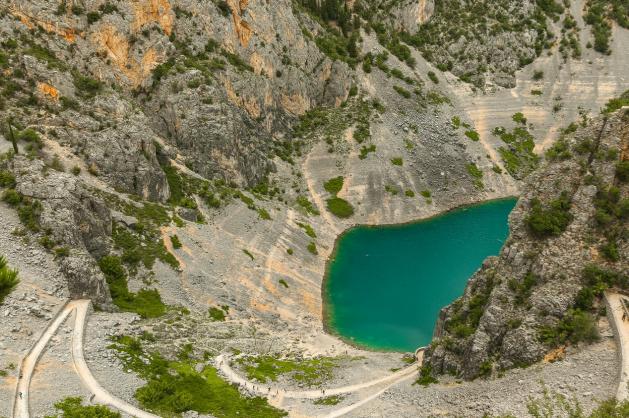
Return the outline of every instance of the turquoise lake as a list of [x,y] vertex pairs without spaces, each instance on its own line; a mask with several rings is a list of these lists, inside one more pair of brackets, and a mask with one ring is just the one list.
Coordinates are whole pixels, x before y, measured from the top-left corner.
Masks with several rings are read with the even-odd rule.
[[334,258],[330,260],[323,291],[327,326],[330,331],[355,344],[376,350],[411,351],[430,342],[439,310],[462,294],[467,281],[480,266],[487,256],[498,254],[508,234],[508,217],[517,199],[503,199],[462,208],[419,222],[392,226],[374,227],[361,226],[350,229],[340,237],[336,244]]

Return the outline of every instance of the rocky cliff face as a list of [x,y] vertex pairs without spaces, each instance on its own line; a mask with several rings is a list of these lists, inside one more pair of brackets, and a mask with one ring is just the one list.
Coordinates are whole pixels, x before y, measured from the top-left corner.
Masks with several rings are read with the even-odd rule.
[[626,286],[629,279],[629,243],[627,239],[627,219],[629,215],[629,188],[627,172],[629,156],[629,112],[619,111],[607,117],[601,117],[577,129],[575,124],[556,145],[547,152],[547,162],[526,181],[521,198],[510,216],[510,235],[499,256],[487,259],[480,270],[470,279],[463,296],[442,310],[434,334],[435,340],[426,353],[425,361],[436,373],[450,373],[469,379],[497,370],[527,365],[540,360],[553,349],[595,337],[588,322],[597,311],[596,298],[605,286]]

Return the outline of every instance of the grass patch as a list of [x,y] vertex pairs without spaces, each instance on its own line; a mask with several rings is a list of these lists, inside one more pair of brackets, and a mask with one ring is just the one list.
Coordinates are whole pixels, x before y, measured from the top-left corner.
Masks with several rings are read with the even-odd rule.
[[335,405],[339,404],[344,398],[343,396],[339,395],[334,395],[330,396],[316,399],[313,403],[316,405],[334,406]]
[[148,383],[135,392],[135,397],[143,408],[163,416],[174,417],[186,411],[195,411],[201,414],[210,414],[218,418],[232,418],[238,416],[250,418],[274,418],[286,416],[286,412],[270,406],[263,397],[246,397],[240,393],[237,387],[221,379],[213,367],[204,365],[191,357],[192,347],[187,345],[177,356],[177,360],[168,360],[157,352],[148,353],[143,349],[141,341],[127,336],[116,337],[111,347],[116,350],[126,369],[132,370]]
[[280,359],[266,355],[255,357],[242,357],[235,361],[243,367],[248,379],[258,381],[262,383],[272,382],[276,382],[279,376],[288,375],[290,378],[307,386],[319,386],[332,378],[334,368],[338,366],[338,363],[347,357],[321,357],[310,359],[302,359],[298,360],[286,359]]
[[399,166],[403,166],[403,161],[402,157],[395,157],[390,160],[392,165]]
[[102,405],[82,405],[82,397],[68,397],[60,401],[55,403],[54,407],[58,412],[54,415],[48,416],[45,418],[120,418],[121,414],[111,410],[107,407]]
[[484,185],[482,180],[483,176],[483,172],[477,167],[475,163],[470,163],[466,165],[466,167],[467,171],[473,180],[473,182],[474,186],[478,189],[483,189]]
[[166,306],[162,301],[158,291],[154,289],[143,289],[136,293],[129,292],[127,281],[127,274],[119,257],[110,255],[104,257],[99,260],[99,267],[105,276],[114,304],[123,311],[137,313],[143,318],[151,318],[158,317],[164,314],[166,310]]
[[0,304],[3,302],[4,298],[10,294],[15,288],[19,282],[18,275],[18,271],[14,269],[9,268],[7,260],[4,256],[0,256]]

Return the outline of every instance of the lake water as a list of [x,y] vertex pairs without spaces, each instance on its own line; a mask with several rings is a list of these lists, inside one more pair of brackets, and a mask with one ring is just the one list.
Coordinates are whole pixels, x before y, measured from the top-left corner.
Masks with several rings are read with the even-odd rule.
[[508,234],[508,216],[517,199],[502,199],[459,209],[419,222],[393,226],[352,228],[342,235],[337,242],[334,258],[329,261],[324,288],[325,321],[330,331],[357,345],[380,350],[411,351],[430,342],[439,310],[462,294],[467,281],[480,266],[487,256],[497,255]]

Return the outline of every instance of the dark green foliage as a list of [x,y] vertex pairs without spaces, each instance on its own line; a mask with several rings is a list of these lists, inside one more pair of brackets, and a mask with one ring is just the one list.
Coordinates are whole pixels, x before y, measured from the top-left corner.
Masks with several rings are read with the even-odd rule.
[[454,313],[444,326],[446,330],[458,338],[465,338],[471,335],[477,328],[494,286],[494,281],[492,276],[488,276],[484,282],[477,285],[473,291],[473,295],[470,299],[466,308],[462,306],[461,298],[453,303],[453,307]]
[[324,189],[329,193],[334,196],[336,196],[341,190],[343,186],[344,178],[340,176],[331,179],[324,183]]
[[129,292],[127,284],[127,274],[119,257],[110,255],[100,259],[99,266],[107,281],[114,304],[123,311],[138,313],[142,318],[151,318],[158,317],[164,314],[166,309],[157,290],[142,289],[136,294]]
[[571,309],[565,315],[556,325],[543,325],[538,329],[540,341],[549,346],[554,347],[565,344],[569,342],[575,344],[582,342],[593,342],[598,340],[599,336],[595,319],[590,313],[581,311],[577,309]]
[[45,418],[119,418],[121,417],[120,413],[112,411],[108,407],[101,405],[90,405],[86,406],[82,405],[82,397],[68,397],[54,404],[55,409],[60,412],[52,416],[48,416]]
[[625,160],[620,162],[616,164],[616,176],[620,181],[624,183],[629,182],[629,160]]
[[354,209],[350,203],[343,199],[338,197],[334,197],[326,200],[327,209],[336,216],[340,218],[346,218],[351,217],[354,213]]
[[590,264],[585,267],[583,271],[583,281],[585,286],[589,287],[596,296],[600,296],[605,289],[609,287],[618,287],[622,289],[629,289],[629,276],[623,274],[615,271],[602,268],[594,264]]
[[174,249],[178,249],[182,247],[182,245],[177,235],[172,235],[171,237],[170,235],[171,242]]
[[465,130],[465,135],[470,139],[474,141],[479,141],[480,139],[479,133],[474,130],[467,130],[466,132]]
[[407,90],[399,86],[395,85],[394,87],[393,85],[394,90],[403,97],[408,99],[409,98],[411,97],[411,93]]
[[316,255],[318,254],[318,251],[316,245],[314,241],[312,241],[307,245],[307,249],[311,254]]
[[15,177],[12,172],[11,172],[7,170],[0,170],[0,187],[3,187],[14,188],[16,184],[15,179]]
[[0,256],[0,304],[3,302],[4,298],[12,292],[19,282],[18,275],[18,271],[13,269],[9,268],[7,260],[4,256]]
[[477,167],[475,163],[470,163],[466,165],[466,168],[469,175],[472,177],[474,185],[477,189],[483,189],[484,185],[482,180],[483,176],[483,172]]
[[432,71],[428,71],[427,75],[428,75],[429,78],[434,84],[438,84],[439,82],[439,80],[435,73]]
[[116,248],[122,251],[122,261],[126,264],[134,271],[141,262],[146,269],[152,269],[156,258],[174,268],[179,267],[179,263],[175,257],[169,252],[168,252],[158,231],[154,231],[144,227],[140,224],[136,229],[138,231],[133,231],[120,226],[114,226],[112,236]]
[[376,151],[376,145],[374,144],[372,144],[368,146],[362,146],[360,151],[359,158],[360,159],[362,160],[367,158],[368,154]]
[[221,307],[222,308],[216,307],[210,307],[208,311],[209,316],[212,321],[225,321],[227,312]]
[[535,275],[530,272],[528,272],[522,281],[518,281],[512,278],[508,283],[510,290],[514,292],[515,296],[515,300],[516,304],[521,305],[525,303],[528,299],[532,292],[532,288],[538,283],[538,279]]
[[127,336],[116,337],[111,347],[120,352],[119,357],[127,369],[132,370],[148,383],[136,391],[135,396],[142,407],[163,416],[173,417],[189,410],[222,418],[229,418],[238,416],[250,418],[275,418],[286,416],[285,412],[270,406],[263,397],[244,397],[235,386],[224,381],[213,367],[204,365],[199,372],[197,366],[201,364],[193,358],[193,346],[186,346],[177,356],[177,361],[166,360],[159,352],[148,353],[144,351],[141,341]]
[[313,215],[318,216],[320,213],[313,203],[309,201],[307,197],[303,196],[298,196],[296,200],[296,203],[303,208],[306,212],[307,213]]
[[391,159],[391,164],[398,166],[402,166],[403,165],[403,161],[402,157],[396,157]]
[[547,159],[552,161],[561,160],[566,160],[572,157],[568,143],[564,138],[560,138],[546,151],[545,155]]
[[163,63],[157,66],[153,70],[152,77],[155,84],[159,83],[169,72],[175,64],[175,59],[171,58]]
[[498,149],[506,169],[515,179],[522,179],[537,167],[539,162],[539,157],[533,152],[535,145],[535,139],[525,126],[516,126],[511,132],[502,127],[493,128],[492,134],[499,137],[507,145]]
[[297,221],[297,225],[304,230],[307,235],[312,238],[316,238],[317,236],[315,231],[311,225],[298,222]]
[[22,195],[17,192],[16,190],[12,189],[8,189],[3,192],[2,199],[4,201],[12,206],[17,206],[22,200]]
[[78,94],[83,97],[88,98],[94,97],[96,95],[102,90],[103,84],[99,81],[90,77],[81,75],[77,72],[73,72],[73,82]]
[[591,0],[586,3],[586,12],[584,15],[584,19],[587,24],[592,26],[592,33],[594,37],[594,49],[600,53],[609,54],[612,52],[609,48],[612,32],[611,21],[615,21],[620,26],[626,29],[629,28],[629,3],[625,0]]
[[438,383],[438,381],[432,374],[432,367],[429,365],[423,365],[419,370],[419,376],[414,383],[421,385],[425,387],[429,385],[434,383]]
[[629,106],[629,90],[627,90],[618,98],[610,99],[606,105],[603,111],[605,113],[609,113],[614,112],[624,106]]
[[563,191],[559,198],[552,200],[547,207],[544,207],[539,199],[533,198],[530,203],[531,210],[525,220],[530,232],[537,237],[540,238],[559,235],[565,230],[573,218],[570,212],[571,203],[570,198],[567,192]]

